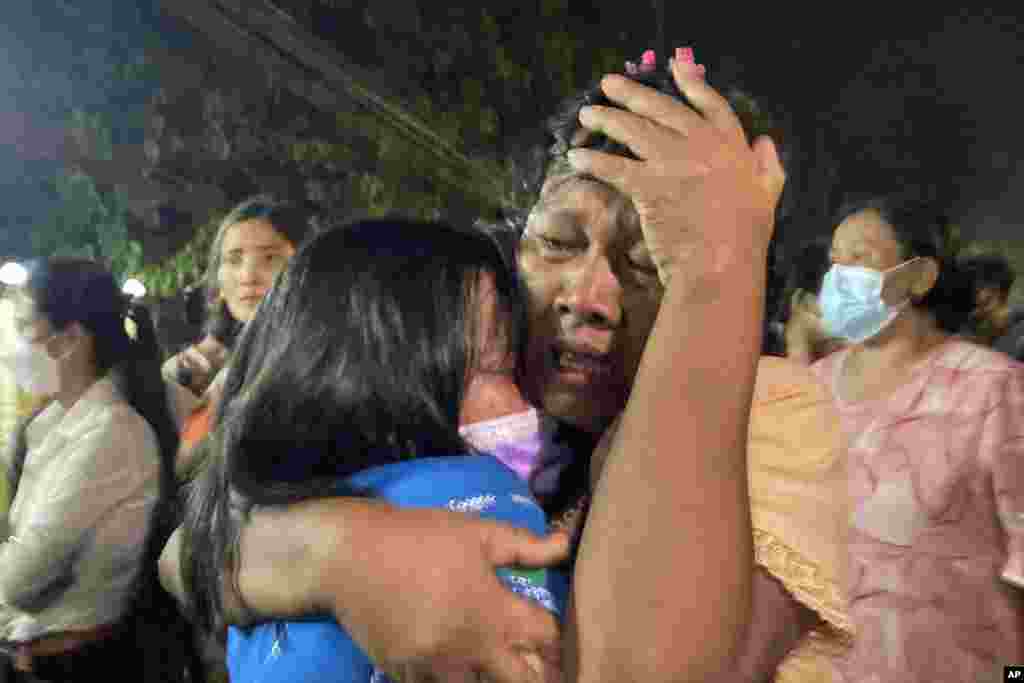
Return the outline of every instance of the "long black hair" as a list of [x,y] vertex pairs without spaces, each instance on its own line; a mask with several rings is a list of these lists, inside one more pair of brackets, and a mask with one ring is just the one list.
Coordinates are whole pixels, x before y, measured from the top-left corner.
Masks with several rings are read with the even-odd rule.
[[365,220],[319,234],[293,256],[239,339],[210,442],[211,455],[193,490],[185,520],[191,548],[184,572],[197,622],[211,629],[222,619],[221,576],[225,569],[234,581],[239,525],[254,505],[278,505],[337,494],[364,495],[339,483],[346,477],[369,467],[414,457],[464,454],[472,451],[458,433],[459,414],[466,384],[478,361],[477,296],[481,273],[491,273],[495,283],[496,313],[520,378],[525,340],[526,305],[517,276],[495,240],[480,231],[401,219]]
[[251,197],[236,205],[222,220],[212,241],[207,259],[207,267],[203,279],[206,291],[207,315],[205,330],[227,348],[232,348],[243,324],[232,315],[221,295],[219,272],[223,261],[222,252],[224,239],[230,228],[245,221],[256,220],[266,220],[281,237],[288,241],[293,247],[298,248],[312,231],[312,212],[300,204],[265,194]]

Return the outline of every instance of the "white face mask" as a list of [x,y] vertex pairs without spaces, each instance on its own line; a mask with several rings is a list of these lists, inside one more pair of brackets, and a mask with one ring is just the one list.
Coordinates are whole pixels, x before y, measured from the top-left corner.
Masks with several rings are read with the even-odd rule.
[[890,324],[910,303],[909,297],[899,304],[890,306],[882,298],[886,277],[892,273],[917,260],[914,258],[885,271],[880,271],[863,267],[836,264],[826,273],[819,298],[825,329],[830,335],[855,343],[860,343],[877,335]]
[[52,335],[39,342],[30,343],[19,334],[14,336],[14,344],[10,350],[0,355],[0,361],[10,368],[18,385],[25,391],[37,396],[52,396],[58,393],[61,387],[59,369],[59,360],[51,357],[42,346],[56,335]]

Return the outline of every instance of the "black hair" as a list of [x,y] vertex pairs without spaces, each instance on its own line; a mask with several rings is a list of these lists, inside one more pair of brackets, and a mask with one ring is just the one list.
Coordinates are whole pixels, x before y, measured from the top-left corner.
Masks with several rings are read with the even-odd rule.
[[895,193],[855,199],[846,203],[840,210],[834,223],[837,227],[848,217],[867,211],[875,211],[890,228],[905,260],[920,257],[933,259],[938,264],[938,278],[934,286],[925,296],[913,301],[912,305],[931,314],[939,328],[948,332],[957,332],[964,324],[975,307],[975,294],[972,281],[959,267],[957,248],[954,242],[951,222],[945,212],[933,202],[905,193]]
[[[160,588],[157,573],[157,560],[171,529],[175,491],[174,464],[179,442],[177,423],[172,416],[168,388],[160,373],[161,352],[152,319],[145,307],[130,301],[122,292],[111,273],[101,265],[91,260],[67,258],[39,261],[30,266],[28,279],[22,290],[34,304],[36,314],[46,318],[54,331],[60,331],[77,322],[92,336],[94,361],[99,376],[108,375],[126,402],[150,425],[156,435],[159,451],[159,493],[143,552],[137,592],[132,609],[160,609],[171,605],[171,599]],[[25,433],[33,418],[41,412],[41,407],[19,425],[13,437],[14,450],[9,462],[9,490],[12,500],[17,491],[23,466],[28,453]],[[126,320],[134,327],[134,338],[128,334]]]
[[[583,129],[578,117],[582,107],[596,105],[618,108],[623,106],[608,99],[600,87],[599,80],[580,92],[566,99],[547,123],[547,151],[543,158],[537,158],[527,165],[521,183],[530,196],[537,197],[545,180],[553,176],[572,173],[565,154],[572,148],[592,149],[633,159],[637,158],[628,147],[600,133],[590,133],[583,139],[578,139]],[[709,78],[708,83],[723,95],[738,116],[749,143],[762,136],[770,137],[775,144],[787,175],[796,160],[791,152],[791,137],[786,126],[766,110],[750,95],[728,83],[719,83],[713,78]],[[666,68],[624,76],[693,107],[687,97],[678,88],[670,71]],[[793,212],[792,203],[784,190],[776,214],[776,223],[787,221]],[[526,214],[519,213],[509,219],[525,230]]]
[[[623,106],[608,99],[598,81],[567,99],[547,122],[546,154],[536,155],[525,164],[520,183],[525,195],[538,199],[546,179],[573,173],[565,154],[572,148],[586,148],[635,159],[635,155],[628,147],[598,132],[585,133],[579,118],[579,112],[585,106],[597,105],[618,108]],[[768,112],[751,96],[730,84],[716,82],[715,78],[708,78],[709,84],[723,94],[738,116],[749,143],[762,136],[769,136],[775,144],[785,171],[790,175],[796,159],[791,152],[790,136],[785,126]],[[784,227],[794,213],[792,193],[786,188],[775,211],[776,226],[769,247],[766,268],[766,289],[762,353],[769,355],[783,355],[783,342],[772,326],[781,297],[782,286],[777,263],[777,244],[786,231]],[[589,452],[582,452],[560,475],[557,495],[544,502],[548,514],[559,514],[576,502],[589,485],[586,464],[579,461],[589,459]],[[687,97],[679,90],[670,71],[665,68],[625,76],[693,107]],[[525,231],[529,211],[522,211],[508,216],[508,229],[521,235]],[[583,444],[586,440],[566,436],[568,441]],[[560,433],[574,431],[560,427]]]
[[219,271],[222,263],[223,242],[229,229],[235,225],[245,221],[261,219],[270,223],[278,234],[296,248],[304,242],[312,231],[312,212],[300,204],[276,198],[271,195],[259,195],[247,199],[235,206],[220,223],[210,248],[204,280],[206,291],[207,311],[206,332],[227,348],[232,348],[243,325],[232,315],[220,293]]
[[1016,274],[1008,259],[1000,254],[986,253],[962,258],[959,263],[960,268],[963,273],[973,284],[975,290],[988,289],[993,289],[999,292],[1003,299],[1007,299],[1016,278]]
[[800,291],[816,296],[820,292],[824,277],[830,267],[831,240],[827,237],[819,237],[799,245],[793,257],[785,262],[782,275],[784,282],[783,295],[779,305],[777,321],[787,323],[792,314],[793,297]]
[[395,218],[360,221],[319,234],[293,256],[238,341],[209,444],[211,454],[191,496],[186,522],[192,548],[185,575],[198,622],[211,629],[221,618],[220,575],[234,576],[239,525],[254,505],[280,505],[323,496],[365,494],[339,483],[344,478],[365,468],[420,456],[458,455],[473,452],[457,430],[466,383],[478,362],[477,298],[481,273],[494,276],[497,321],[501,324],[520,380],[525,347],[526,305],[518,277],[494,239],[478,230]]

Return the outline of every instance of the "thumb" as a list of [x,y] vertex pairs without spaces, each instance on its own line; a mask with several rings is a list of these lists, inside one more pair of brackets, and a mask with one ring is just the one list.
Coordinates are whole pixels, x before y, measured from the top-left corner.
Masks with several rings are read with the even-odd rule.
[[527,530],[496,522],[489,526],[483,541],[486,553],[491,562],[495,566],[547,567],[561,563],[569,557],[569,537],[567,533],[558,531],[542,536],[538,536]]

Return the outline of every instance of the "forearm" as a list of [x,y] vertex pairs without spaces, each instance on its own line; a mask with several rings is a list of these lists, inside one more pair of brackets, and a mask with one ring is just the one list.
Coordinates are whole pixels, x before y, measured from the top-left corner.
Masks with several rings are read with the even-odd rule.
[[299,617],[321,612],[333,611],[336,605],[344,602],[345,592],[359,588],[349,581],[349,569],[356,573],[360,567],[360,538],[373,535],[375,530],[364,508],[381,506],[364,500],[347,498],[332,498],[302,502],[282,508],[255,508],[241,530],[238,584],[246,607],[255,614],[278,617]]
[[762,268],[749,260],[766,258],[762,249],[736,257],[727,254],[705,260],[703,268],[680,269],[669,283],[632,392],[594,497],[577,566],[575,596],[579,628],[580,680],[706,680],[728,669],[749,620],[753,557],[746,470],[746,445],[749,411],[760,344],[764,289]]

